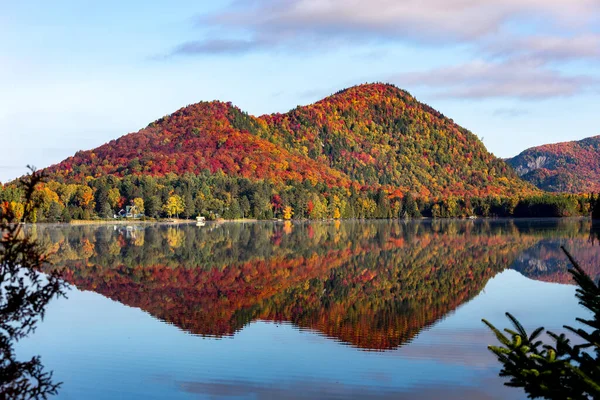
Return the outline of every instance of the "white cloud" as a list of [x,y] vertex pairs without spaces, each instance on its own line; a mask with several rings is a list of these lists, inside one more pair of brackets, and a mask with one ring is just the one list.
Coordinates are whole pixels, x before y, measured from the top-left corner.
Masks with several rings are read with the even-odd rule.
[[456,66],[435,68],[427,71],[398,74],[389,78],[402,86],[418,86],[430,88],[436,96],[441,97],[478,99],[485,98],[517,98],[529,100],[565,96],[571,96],[589,89],[598,88],[599,81],[594,77],[568,75],[545,67],[538,61],[516,60],[501,62],[491,62],[480,60]]
[[454,66],[397,75],[393,81],[403,86],[434,86],[437,96],[465,98],[512,97],[523,99],[534,99],[573,95],[599,86],[595,77],[581,75],[575,76],[564,73],[555,64],[573,60],[596,62],[600,59],[600,34],[596,31],[600,20],[600,1],[596,0],[299,0],[236,0],[228,7],[216,13],[200,16],[197,20],[198,27],[207,28],[210,36],[181,44],[172,51],[171,55],[236,54],[263,51],[323,52],[333,48],[369,46],[375,43],[408,43],[425,44],[433,48],[437,46],[460,45],[473,53],[474,61]]
[[537,59],[543,62],[577,60],[589,60],[594,61],[600,59],[600,34],[588,33],[564,36],[538,35],[519,38],[514,37],[497,40],[487,46],[487,51],[496,56],[501,56],[505,57],[512,56],[524,57],[532,59]]
[[249,1],[235,1],[231,7],[218,13],[199,17],[199,25],[217,27],[245,32],[254,40],[261,41],[266,37],[274,43],[301,41],[309,37],[328,39],[341,36],[350,40],[375,38],[443,42],[459,40],[478,40],[485,36],[497,33],[503,29],[505,24],[516,19],[525,20],[543,19],[545,23],[568,28],[580,28],[597,20],[600,12],[600,3],[596,0],[414,0],[260,0]]

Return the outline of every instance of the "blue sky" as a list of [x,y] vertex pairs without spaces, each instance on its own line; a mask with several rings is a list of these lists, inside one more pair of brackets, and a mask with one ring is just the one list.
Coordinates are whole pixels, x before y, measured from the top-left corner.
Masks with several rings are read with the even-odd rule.
[[533,145],[577,139],[600,134],[598,104],[600,93],[600,4],[597,0],[263,0],[150,2],[137,0],[129,1],[78,2],[61,0],[20,2],[0,0],[0,137],[3,149],[0,161],[0,182],[20,176],[28,163],[41,168],[61,160],[81,149],[90,149],[129,132],[137,131],[152,121],[183,106],[203,100],[226,100],[255,115],[287,110],[298,105],[311,103],[340,89],[364,82],[384,81],[396,84],[477,134],[494,154],[508,158]]

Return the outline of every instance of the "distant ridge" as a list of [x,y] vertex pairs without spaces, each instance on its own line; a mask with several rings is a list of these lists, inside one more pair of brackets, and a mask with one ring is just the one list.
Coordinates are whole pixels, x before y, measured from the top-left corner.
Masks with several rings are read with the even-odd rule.
[[554,192],[585,193],[600,191],[600,136],[594,136],[583,140],[544,145],[528,149],[517,156],[507,160],[520,176],[543,190]]

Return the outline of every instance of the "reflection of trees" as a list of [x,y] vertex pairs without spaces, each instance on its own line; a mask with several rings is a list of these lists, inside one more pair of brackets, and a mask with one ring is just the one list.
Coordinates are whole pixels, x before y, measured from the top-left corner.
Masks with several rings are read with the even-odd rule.
[[[65,287],[55,271],[46,276],[39,272],[46,265],[46,260],[40,247],[30,234],[24,234],[21,224],[15,223],[19,218],[5,204],[0,210],[0,293],[0,398],[21,399],[30,399],[45,398],[49,395],[56,394],[59,384],[52,382],[52,372],[45,372],[39,356],[26,361],[19,361],[15,355],[14,344],[34,331],[39,320],[43,318],[46,307],[51,299],[58,295],[63,295]],[[27,198],[30,199],[33,188],[39,181],[39,177],[34,174],[26,183]],[[32,216],[31,202],[24,206],[23,218],[28,221]]]
[[593,245],[597,243],[600,244],[600,221],[594,221],[590,229],[590,236],[589,240],[592,244]]
[[[315,223],[295,223],[291,232],[284,223],[226,224],[210,229],[191,227],[149,227],[140,232],[119,231],[109,227],[43,228],[39,233],[41,240],[56,243],[58,265],[65,267],[65,278],[80,288],[95,291],[124,304],[141,308],[154,316],[195,334],[220,336],[234,333],[252,320],[261,319],[292,322],[298,326],[309,328],[362,348],[387,349],[396,347],[409,340],[420,331],[480,292],[490,277],[511,265],[520,253],[559,230],[561,234],[576,240],[586,237],[589,227],[578,222],[551,222],[547,229],[536,230],[530,223],[461,222],[407,223],[388,221],[373,222]],[[88,252],[91,244],[94,250],[92,256]]]

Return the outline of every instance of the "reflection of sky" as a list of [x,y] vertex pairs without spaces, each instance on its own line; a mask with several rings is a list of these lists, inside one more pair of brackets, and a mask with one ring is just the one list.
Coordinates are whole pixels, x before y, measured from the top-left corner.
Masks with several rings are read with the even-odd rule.
[[46,319],[33,336],[18,345],[19,355],[40,354],[47,368],[55,371],[56,379],[65,382],[58,397],[63,399],[168,398],[316,398],[447,398],[451,399],[488,398],[520,398],[520,391],[504,388],[496,375],[500,367],[485,346],[495,341],[479,320],[484,317],[501,327],[508,325],[502,313],[510,310],[530,327],[540,325],[554,330],[583,313],[574,297],[575,287],[528,280],[514,271],[506,271],[490,281],[480,295],[428,330],[421,332],[413,342],[396,350],[382,353],[361,351],[308,331],[301,331],[290,325],[256,321],[231,338],[217,339],[192,336],[137,309],[127,307],[90,292],[70,291],[68,300],[58,300],[51,305]]

